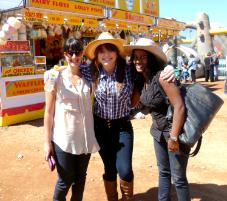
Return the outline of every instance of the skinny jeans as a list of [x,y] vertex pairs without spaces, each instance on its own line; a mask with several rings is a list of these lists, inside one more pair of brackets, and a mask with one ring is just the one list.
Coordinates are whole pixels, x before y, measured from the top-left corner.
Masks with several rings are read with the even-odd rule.
[[158,200],[161,201],[170,201],[171,183],[171,178],[175,187],[177,195],[178,201],[190,201],[190,197],[188,181],[186,175],[186,170],[188,162],[189,155],[187,154],[190,152],[190,148],[180,144],[180,151],[176,153],[169,152],[168,150],[167,143],[166,139],[162,136],[160,142],[158,142],[155,138],[154,141],[154,147],[157,160],[157,163],[159,171],[159,181]]
[[123,118],[114,120],[106,120],[94,115],[95,135],[100,147],[99,153],[102,159],[104,166],[104,172],[103,179],[109,181],[115,181],[117,178],[117,173],[121,179],[128,182],[132,181],[133,177],[132,163],[133,143],[133,131],[131,122],[127,116]]
[[87,169],[91,154],[86,154],[76,155],[69,153],[63,151],[59,146],[54,143],[55,154],[56,164],[58,175],[58,179],[55,188],[53,199],[53,201],[66,201],[66,196],[68,192],[70,187],[71,187],[72,193],[70,201],[82,201],[84,189],[86,178],[87,173]]

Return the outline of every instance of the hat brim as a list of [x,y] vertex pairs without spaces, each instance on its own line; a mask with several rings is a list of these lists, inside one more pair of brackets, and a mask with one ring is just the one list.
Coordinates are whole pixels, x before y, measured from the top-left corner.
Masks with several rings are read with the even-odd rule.
[[149,52],[154,55],[157,59],[159,61],[165,65],[167,64],[167,58],[163,51],[157,46],[148,46],[132,45],[124,45],[125,53],[130,56],[131,55],[133,50],[139,49],[140,50],[144,50]]
[[88,59],[93,60],[95,55],[94,54],[97,47],[104,44],[109,43],[114,45],[118,48],[120,56],[121,56],[123,59],[126,55],[125,51],[124,46],[126,43],[127,42],[123,39],[99,39],[95,40],[91,42],[86,46],[85,51],[85,56],[89,57],[88,58]]

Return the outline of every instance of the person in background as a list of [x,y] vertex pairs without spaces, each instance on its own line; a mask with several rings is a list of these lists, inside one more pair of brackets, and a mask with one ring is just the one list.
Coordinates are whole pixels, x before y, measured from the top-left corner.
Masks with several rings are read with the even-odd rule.
[[204,59],[205,69],[205,80],[207,83],[209,79],[211,83],[212,82],[214,81],[214,72],[213,67],[215,66],[211,63],[213,62],[212,59],[211,54],[209,51],[208,53],[205,57]]
[[225,63],[226,66],[225,71],[226,78],[225,81],[224,90],[224,94],[226,94],[227,96],[227,56],[226,54]]
[[[131,54],[131,68],[135,70],[134,76],[143,81],[143,86],[137,84],[133,86],[142,90],[140,100],[140,102],[148,108],[151,114],[152,118],[151,134],[153,135],[155,152],[159,171],[159,182],[158,201],[170,201],[171,183],[171,178],[175,186],[178,201],[189,201],[190,199],[189,187],[186,172],[188,160],[188,154],[190,151],[190,147],[187,147],[179,142],[178,137],[181,132],[184,123],[185,115],[185,107],[179,89],[175,83],[170,82],[170,83],[160,78],[160,74],[167,62],[166,56],[158,46],[151,39],[145,38],[140,38],[135,45],[126,45],[125,49],[130,56]],[[167,96],[174,110],[173,119],[170,125],[167,121],[166,117],[168,105],[166,102],[166,96]]]
[[[83,73],[89,76],[89,71],[90,69],[94,98],[94,109],[93,107],[95,131],[96,138],[100,146],[100,150],[99,152],[104,165],[104,172],[103,177],[104,185],[108,201],[118,201],[117,182],[117,174],[120,178],[120,188],[122,195],[122,201],[128,201],[133,200],[133,184],[134,176],[132,166],[133,142],[134,138],[132,125],[130,119],[130,113],[132,105],[133,100],[137,96],[133,94],[133,84],[131,68],[126,63],[123,45],[127,42],[122,39],[116,39],[108,32],[102,32],[97,39],[88,44],[85,50],[85,54],[91,61],[90,68],[81,69]],[[165,74],[166,78],[174,78],[174,72],[172,69]]]
[[197,82],[196,81],[196,72],[198,65],[198,58],[195,58],[195,56],[191,54],[190,57],[188,64],[188,69],[190,73],[191,77],[192,84],[193,83]]
[[55,190],[53,197],[53,201],[65,201],[70,186],[72,190],[71,201],[82,201],[88,165],[91,154],[99,150],[99,146],[95,138],[93,117],[89,83],[85,80],[80,71],[83,54],[83,46],[80,41],[72,37],[67,39],[64,49],[64,56],[68,65],[59,71],[52,69],[44,73],[45,93],[45,99],[46,101],[44,117],[44,144],[45,160],[48,160],[52,155],[55,158],[58,175],[58,179],[56,183]]
[[182,56],[178,56],[177,58],[177,62],[178,66],[177,64],[178,69],[178,73],[179,71],[177,78],[178,76],[179,81],[181,81],[182,76],[182,72],[184,65],[184,61]]
[[213,60],[214,70],[214,80],[217,81],[218,81],[218,77],[219,71],[218,69],[219,65],[219,57],[220,55],[216,53],[214,53],[212,60]]

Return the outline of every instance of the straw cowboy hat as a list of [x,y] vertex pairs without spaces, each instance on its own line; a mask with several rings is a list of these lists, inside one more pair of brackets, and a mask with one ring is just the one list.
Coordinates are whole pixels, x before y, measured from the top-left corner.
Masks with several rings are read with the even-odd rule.
[[125,53],[123,45],[127,44],[126,43],[126,41],[122,39],[118,38],[114,38],[111,34],[112,33],[106,32],[102,32],[97,39],[93,41],[88,44],[85,50],[85,54],[90,60],[94,59],[94,54],[97,47],[104,44],[109,43],[114,45],[118,48],[120,56],[124,58],[125,57]]
[[151,53],[155,56],[158,61],[162,61],[160,62],[165,65],[167,64],[167,58],[163,51],[161,49],[153,40],[146,38],[141,38],[133,45],[124,45],[124,46],[126,53],[126,54],[131,55],[132,51],[136,49],[145,50]]

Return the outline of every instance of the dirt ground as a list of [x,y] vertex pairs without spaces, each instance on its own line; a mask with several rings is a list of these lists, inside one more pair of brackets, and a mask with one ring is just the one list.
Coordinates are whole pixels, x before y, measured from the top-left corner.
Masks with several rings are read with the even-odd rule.
[[[41,119],[21,124],[5,127],[0,127],[0,201],[49,201],[51,200],[56,179],[56,171],[50,172],[43,156],[43,120]],[[224,78],[219,81],[212,83],[207,83],[200,80],[201,83],[209,87],[225,101],[223,106],[204,135],[202,146],[198,155],[194,158],[190,158],[188,168],[188,178],[190,185],[191,195],[193,201],[227,201],[227,138],[226,134],[227,124],[227,95],[223,94]],[[152,138],[149,133],[151,122],[149,114],[145,119],[132,120],[135,135],[134,140],[133,166],[135,177],[134,187],[135,201],[153,201],[157,200],[158,173],[154,151]],[[93,154],[89,166],[84,196],[84,201],[105,201],[105,195],[102,180],[103,166],[98,154]],[[172,196],[172,200],[176,200],[176,194],[173,187]],[[70,196],[69,191],[68,200]]]

